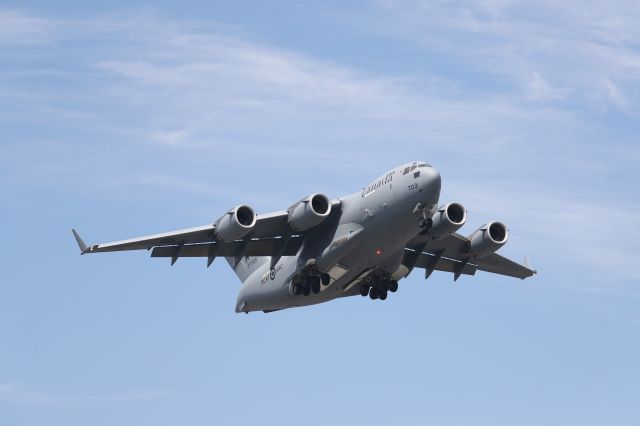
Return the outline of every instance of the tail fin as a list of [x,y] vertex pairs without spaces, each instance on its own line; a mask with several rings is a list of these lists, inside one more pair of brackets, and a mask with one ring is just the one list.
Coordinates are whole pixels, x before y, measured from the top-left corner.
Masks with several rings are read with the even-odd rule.
[[257,270],[263,265],[269,263],[271,257],[243,257],[238,260],[233,257],[226,257],[226,259],[238,277],[243,283]]

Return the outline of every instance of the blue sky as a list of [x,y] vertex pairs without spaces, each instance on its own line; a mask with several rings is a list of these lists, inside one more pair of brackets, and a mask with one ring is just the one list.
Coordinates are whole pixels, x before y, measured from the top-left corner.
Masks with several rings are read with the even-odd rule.
[[[5,242],[0,249],[0,422],[5,425],[266,424],[317,424],[566,425],[636,425],[640,420],[640,273],[636,267],[640,247],[639,204],[640,8],[636,2],[405,1],[301,2],[187,2],[4,2],[0,7],[0,184]],[[389,168],[410,160],[427,160],[443,175],[442,201],[461,201],[469,211],[468,232],[492,218],[508,223],[512,238],[501,253],[520,261],[526,254],[541,274],[525,282],[481,273],[453,284],[450,275],[436,273],[426,282],[419,272],[400,283],[400,291],[382,303],[356,298],[268,315],[233,313],[239,283],[224,261],[206,269],[204,260],[182,259],[174,266],[138,252],[80,256],[69,229],[76,226],[88,242],[95,243],[210,223],[231,206],[248,202],[259,212],[278,210],[315,191],[335,197],[358,190]]]

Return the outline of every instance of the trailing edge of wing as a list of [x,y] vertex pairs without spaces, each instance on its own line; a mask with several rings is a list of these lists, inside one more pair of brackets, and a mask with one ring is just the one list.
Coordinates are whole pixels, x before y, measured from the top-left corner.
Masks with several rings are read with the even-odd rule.
[[[435,270],[454,273],[457,277],[462,274],[467,275],[474,275],[478,267],[474,264],[446,257],[443,257],[441,253],[420,252],[415,262],[415,267],[425,269],[427,277]],[[409,249],[405,249],[405,259],[415,256],[416,251]]]
[[172,246],[156,247],[152,250],[151,257],[167,257],[171,258],[184,257],[204,257],[209,258],[213,248],[216,256],[229,257],[233,257],[238,255],[245,256],[271,256],[277,252],[281,252],[285,256],[294,256],[298,251],[302,242],[302,237],[298,236],[292,236],[285,247],[285,241],[281,238],[275,238],[255,239],[247,241],[238,241],[227,243],[222,243],[215,242],[203,244],[196,244],[181,246]]
[[[451,234],[450,236],[437,240],[430,241],[427,236],[420,235],[410,242],[408,246],[411,250],[422,251],[421,259],[425,255],[433,256],[437,253],[441,253],[443,259],[449,259],[459,263],[469,262],[467,264],[478,270],[524,279],[534,275],[538,272],[528,266],[519,264],[504,257],[496,253],[491,253],[485,256],[479,257],[469,257],[467,250],[469,240],[464,236],[457,234]],[[429,258],[424,258],[428,263]],[[456,274],[460,274],[455,271],[451,271]],[[464,269],[461,273],[465,275]],[[423,267],[420,264],[415,266]]]

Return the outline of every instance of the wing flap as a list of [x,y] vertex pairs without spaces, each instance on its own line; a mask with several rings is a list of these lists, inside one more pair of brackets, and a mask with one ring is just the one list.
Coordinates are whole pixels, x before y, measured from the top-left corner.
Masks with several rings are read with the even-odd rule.
[[[434,270],[453,273],[455,274],[474,275],[478,267],[474,264],[441,256],[437,253],[421,252],[418,256],[415,262],[415,267],[426,269],[429,273]],[[405,249],[405,256],[412,256],[414,252],[411,250]]]
[[171,258],[188,257],[209,257],[213,252],[217,256],[225,257],[246,256],[272,256],[276,253],[282,252],[284,256],[294,256],[298,251],[302,242],[302,237],[294,236],[290,238],[287,244],[283,238],[273,238],[257,239],[246,241],[236,241],[229,243],[220,243],[216,242],[204,244],[197,244],[181,246],[177,245],[160,247],[156,247],[152,249],[151,257],[167,257]]
[[[467,274],[469,267],[473,268],[473,273],[477,270],[524,279],[534,275],[538,272],[495,253],[492,253],[482,257],[470,257],[468,253],[469,239],[456,233],[438,240],[432,240],[429,236],[419,235],[408,244],[409,249],[420,252],[416,266],[429,268],[437,270],[446,270],[455,274]],[[435,268],[430,266],[433,261],[433,257],[442,256]],[[460,263],[465,265],[462,272],[456,270],[456,264],[460,268]],[[446,262],[447,259],[457,263]],[[431,258],[423,256],[425,255],[432,256]],[[448,269],[438,269],[442,267]],[[441,262],[442,258],[446,261]]]

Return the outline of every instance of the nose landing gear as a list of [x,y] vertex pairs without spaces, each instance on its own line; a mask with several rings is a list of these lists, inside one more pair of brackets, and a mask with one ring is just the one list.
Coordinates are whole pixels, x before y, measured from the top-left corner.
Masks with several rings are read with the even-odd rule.
[[419,219],[418,223],[418,227],[422,229],[420,233],[421,235],[425,235],[429,232],[433,225],[433,220],[430,218],[426,218],[423,216]]

